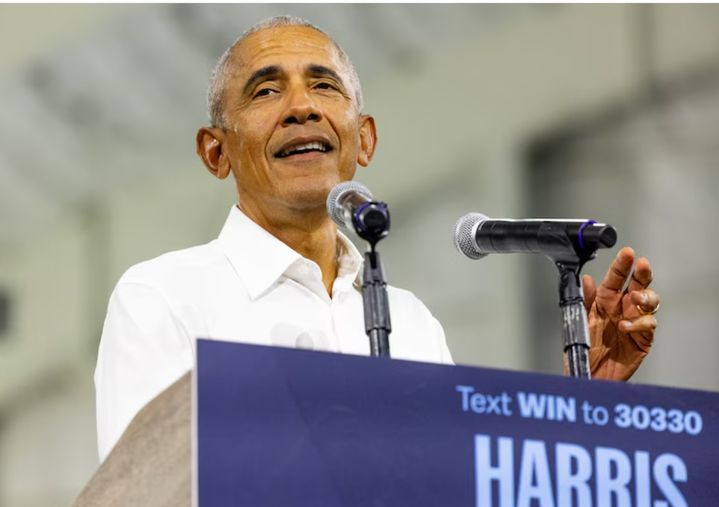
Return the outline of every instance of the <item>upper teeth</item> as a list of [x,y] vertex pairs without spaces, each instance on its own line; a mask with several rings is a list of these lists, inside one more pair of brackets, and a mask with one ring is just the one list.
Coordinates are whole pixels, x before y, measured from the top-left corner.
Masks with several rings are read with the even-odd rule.
[[303,144],[295,145],[285,149],[278,155],[282,156],[286,156],[294,152],[304,150],[318,150],[323,152],[327,151],[327,146],[320,142],[309,142]]

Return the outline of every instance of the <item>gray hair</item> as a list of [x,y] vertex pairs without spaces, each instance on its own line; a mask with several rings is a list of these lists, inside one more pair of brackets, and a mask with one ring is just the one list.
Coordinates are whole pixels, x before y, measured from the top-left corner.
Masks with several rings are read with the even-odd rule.
[[325,35],[333,44],[337,50],[340,58],[348,73],[350,84],[354,91],[358,108],[361,112],[363,108],[363,99],[359,77],[351,61],[346,53],[336,41],[320,28],[306,20],[295,16],[276,16],[261,21],[248,29],[225,51],[219,59],[213,71],[209,86],[207,99],[208,105],[208,114],[211,127],[224,127],[224,89],[230,68],[230,57],[234,49],[249,36],[264,29],[286,26],[297,26],[311,28]]

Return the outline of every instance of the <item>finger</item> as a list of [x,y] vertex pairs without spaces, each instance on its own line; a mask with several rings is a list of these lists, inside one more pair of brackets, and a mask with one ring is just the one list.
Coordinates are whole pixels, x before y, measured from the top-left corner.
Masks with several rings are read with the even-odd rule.
[[593,279],[590,275],[582,275],[582,288],[585,306],[587,313],[590,311],[591,307],[594,302],[596,295],[596,285]]
[[630,333],[644,333],[649,332],[653,333],[657,326],[657,321],[654,315],[644,315],[631,320],[623,320],[619,322],[619,326],[620,330]]
[[639,290],[644,289],[650,285],[653,277],[651,267],[648,259],[642,257],[637,260],[628,289],[630,291]]
[[630,321],[624,320],[619,322],[620,329],[628,333],[631,340],[643,351],[648,353],[653,343],[654,339],[657,322],[653,315],[646,315]]
[[640,333],[630,333],[629,336],[639,348],[645,352],[649,352],[654,340],[654,332],[644,332]]
[[647,313],[652,312],[660,305],[660,297],[653,289],[644,289],[631,292],[630,297],[632,304],[639,306],[643,312]]
[[634,252],[630,247],[625,247],[620,250],[610,266],[598,290],[600,298],[603,292],[620,292],[631,272],[631,268],[634,260]]

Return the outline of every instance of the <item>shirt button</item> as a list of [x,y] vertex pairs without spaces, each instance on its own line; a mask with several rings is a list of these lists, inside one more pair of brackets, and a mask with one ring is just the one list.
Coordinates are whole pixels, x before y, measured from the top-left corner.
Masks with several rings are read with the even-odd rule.
[[314,340],[313,340],[311,335],[307,332],[303,332],[296,338],[295,343],[295,347],[301,349],[313,350],[315,346]]

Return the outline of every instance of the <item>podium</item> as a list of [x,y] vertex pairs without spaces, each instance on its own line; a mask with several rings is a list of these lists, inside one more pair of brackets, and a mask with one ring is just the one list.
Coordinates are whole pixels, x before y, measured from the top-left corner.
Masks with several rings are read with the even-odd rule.
[[116,445],[80,494],[73,507],[132,507],[136,506],[159,507],[179,507],[191,505],[191,397],[192,375],[188,372],[143,408],[134,418]]
[[[449,366],[204,340],[198,340],[192,433],[190,429],[190,380],[189,373],[140,412],[75,505],[190,505],[192,496],[199,506],[267,505],[430,506],[622,506],[655,507],[714,504],[719,496],[719,482],[713,478],[719,465],[719,394],[715,393],[459,366]],[[126,495],[134,489],[135,495],[114,503],[109,491]]]

